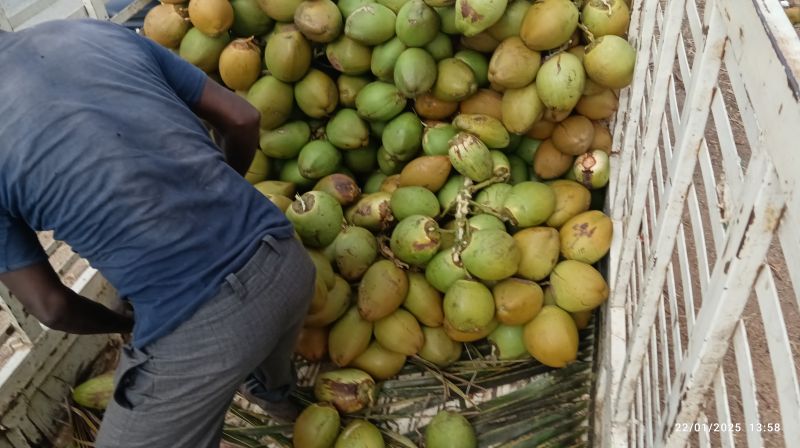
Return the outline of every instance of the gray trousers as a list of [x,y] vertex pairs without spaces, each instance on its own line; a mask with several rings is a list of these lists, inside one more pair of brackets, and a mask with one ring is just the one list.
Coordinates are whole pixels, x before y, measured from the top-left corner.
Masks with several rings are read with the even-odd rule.
[[106,410],[95,446],[99,448],[192,448],[218,448],[225,414],[239,385],[254,370],[268,390],[287,392],[295,383],[291,362],[294,345],[312,297],[315,273],[313,264],[302,245],[294,239],[276,240],[269,236],[264,238],[258,250],[242,269],[227,277],[219,293],[172,333],[139,350],[129,345],[123,348],[115,377],[115,393]]

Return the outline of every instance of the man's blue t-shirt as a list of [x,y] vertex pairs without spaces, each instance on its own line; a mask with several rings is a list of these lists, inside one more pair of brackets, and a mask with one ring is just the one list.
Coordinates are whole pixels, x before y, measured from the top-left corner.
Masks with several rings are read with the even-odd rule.
[[207,75],[162,47],[119,26],[99,21],[54,21],[17,33],[0,33],[0,273],[14,270],[47,260],[33,230],[51,230],[94,266],[135,306],[134,345],[142,347],[173,330],[219,290],[225,276],[239,269],[255,251],[262,236],[292,237],[292,226],[277,208],[227,165],[199,119],[189,109],[200,99]]

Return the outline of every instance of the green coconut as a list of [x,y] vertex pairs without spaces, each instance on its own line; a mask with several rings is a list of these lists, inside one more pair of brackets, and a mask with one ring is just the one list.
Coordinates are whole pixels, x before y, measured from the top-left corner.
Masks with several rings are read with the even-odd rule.
[[305,145],[299,153],[297,161],[299,170],[301,175],[309,179],[319,179],[333,173],[341,160],[341,153],[337,148],[327,141],[323,140],[313,140]]
[[181,41],[179,49],[179,54],[183,59],[196,66],[208,74],[217,71],[221,53],[230,42],[230,38],[228,34],[222,34],[216,37],[210,37],[204,34],[198,28],[193,28],[188,30]]
[[346,19],[344,31],[346,36],[368,46],[374,46],[385,42],[394,37],[395,31],[395,23],[397,18],[394,12],[388,8],[378,3],[370,3],[362,6],[353,11]]
[[514,225],[521,228],[535,226],[545,222],[550,216],[555,208],[555,196],[551,188],[547,185],[539,182],[527,181],[514,185],[505,202],[503,208],[503,214],[509,217]]
[[454,447],[463,448],[477,448],[478,444],[474,429],[464,416],[452,411],[440,411],[430,422],[425,429],[425,444],[426,448],[450,448]]
[[[347,219],[349,223],[362,227],[374,232],[379,232],[388,228],[394,221],[390,205],[391,193],[377,191],[363,196],[352,206],[347,211]],[[378,177],[375,182],[385,180],[385,174],[383,178]],[[367,191],[366,185],[365,192]]]
[[345,75],[340,75],[337,79],[337,86],[339,94],[339,102],[341,106],[349,108],[354,108],[357,95],[363,87],[370,83],[369,79],[365,77]]
[[375,0],[337,0],[337,6],[341,12],[341,16],[346,19],[351,14],[357,9],[362,6],[368,4],[372,3],[376,3]]
[[505,11],[499,20],[493,25],[486,30],[494,39],[501,42],[506,39],[513,36],[519,36],[522,25],[525,15],[531,4],[530,0],[515,0],[508,3]]
[[509,89],[504,92],[502,100],[502,120],[505,127],[512,133],[519,135],[528,132],[543,115],[545,107],[540,97],[535,82],[524,87],[516,89]]
[[[374,379],[368,374],[362,370],[349,368],[350,369],[342,369],[321,373],[317,376],[314,387],[314,396],[319,401],[332,403],[341,413],[354,413],[370,406],[375,402],[377,391]],[[344,435],[349,433],[347,426],[337,440],[337,445]]]
[[548,227],[528,227],[515,233],[513,237],[521,252],[521,258],[517,270],[516,275],[523,278],[536,281],[542,281],[549,276],[558,261],[560,252],[560,242],[558,230]]
[[529,49],[519,37],[513,36],[502,41],[492,55],[488,69],[488,81],[507,89],[516,89],[525,87],[533,82],[541,65],[541,53]]
[[340,231],[344,219],[341,206],[333,196],[323,192],[312,191],[304,194],[296,200],[286,212],[286,216],[293,224],[297,232],[305,244],[312,247],[323,247],[333,242]]
[[432,89],[434,96],[443,101],[453,101],[455,102],[463,100],[474,94],[478,88],[477,79],[474,72],[470,66],[458,58],[447,58],[438,62],[437,67],[437,78]]
[[507,0],[456,0],[455,7],[456,12],[455,21],[456,29],[466,36],[474,36],[484,31],[499,21],[506,9],[507,5]]
[[465,132],[460,132],[451,140],[448,152],[449,159],[452,165],[459,173],[477,182],[481,182],[490,178],[493,173],[493,164],[491,154],[486,145],[475,135]]
[[286,83],[296,82],[303,78],[310,68],[312,56],[311,44],[294,24],[278,24],[266,43],[264,59],[266,67],[274,77]]
[[464,332],[474,332],[487,326],[494,317],[495,311],[494,300],[490,290],[486,286],[479,282],[471,280],[456,280],[445,294],[443,302],[444,318],[456,330]]
[[274,25],[274,20],[269,17],[259,6],[257,0],[232,0],[231,3],[234,13],[234,21],[231,29],[234,35],[240,37],[262,36],[268,33]]
[[292,22],[296,10],[303,1],[304,0],[283,0],[279,1],[269,0],[257,0],[260,7],[265,13],[276,21],[281,22]]
[[294,23],[307,39],[313,42],[324,43],[330,42],[337,38],[342,32],[343,22],[342,16],[336,4],[330,0],[306,0],[299,4],[294,13]]
[[595,39],[607,35],[612,35],[623,36],[627,31],[630,20],[630,9],[624,0],[589,0],[583,5],[581,16],[581,21],[586,27],[588,31]]
[[395,31],[397,35],[403,43],[410,47],[424,47],[435,39],[439,31],[440,25],[440,20],[435,11],[421,0],[411,0],[404,3],[397,13],[397,19],[395,25]]
[[327,448],[333,445],[339,433],[340,421],[340,417],[338,412],[334,406],[328,403],[313,403],[302,411],[295,422],[293,428],[293,435],[292,442],[294,448]]
[[340,173],[334,173],[322,177],[314,186],[311,190],[323,191],[333,196],[344,207],[349,205],[356,201],[361,193],[360,188],[352,176]]
[[577,28],[579,20],[579,10],[571,0],[536,0],[527,11],[523,19],[520,30],[520,37],[531,50],[542,51],[558,48],[568,42]]
[[272,76],[265,76],[255,82],[246,95],[246,100],[261,112],[261,120],[260,125],[262,129],[270,130],[282,125],[290,116],[294,100],[293,90],[291,85],[285,83]]
[[390,120],[399,114],[405,108],[407,100],[397,87],[392,84],[380,81],[376,81],[365,86],[359,93],[356,99],[356,108],[359,115],[366,120],[375,121],[386,121]]
[[328,290],[325,302],[323,306],[314,312],[307,315],[303,326],[310,327],[325,327],[336,321],[348,310],[352,296],[352,291],[350,286],[345,279],[337,275],[334,278],[334,286]]
[[353,420],[345,427],[337,439],[333,448],[383,448],[385,445],[382,435],[379,429],[371,423],[365,420]]
[[599,306],[608,299],[609,287],[601,273],[590,265],[579,261],[571,260],[564,260],[555,267],[550,277],[551,284],[557,305],[564,310],[571,312],[589,311]]
[[362,318],[356,306],[352,306],[344,314],[331,328],[328,339],[328,350],[331,360],[338,366],[346,366],[367,349],[370,341],[373,330],[373,323]]
[[609,178],[609,157],[607,153],[601,150],[594,150],[577,157],[574,162],[573,173],[577,181],[587,188],[594,190],[602,188],[608,184]]
[[464,187],[465,177],[458,175],[449,178],[441,189],[437,193],[437,198],[443,211],[452,211],[452,207],[454,206],[455,200],[459,192]]
[[326,117],[334,111],[338,104],[339,96],[336,84],[328,75],[321,71],[316,69],[311,69],[294,87],[295,99],[299,108],[308,116],[314,118],[321,118]]
[[279,179],[282,181],[293,183],[299,188],[304,189],[310,188],[314,184],[314,180],[303,177],[300,173],[298,164],[296,159],[291,159],[285,161],[281,167],[279,175]]
[[433,156],[448,156],[449,142],[459,131],[456,127],[447,123],[437,122],[432,124],[428,124],[424,129],[422,144],[423,152],[428,155]]
[[372,52],[370,47],[350,38],[345,35],[341,35],[338,39],[326,45],[326,55],[332,67],[340,72],[349,75],[361,75],[370,71]]
[[295,121],[283,125],[271,130],[262,131],[260,137],[260,149],[269,157],[280,159],[289,159],[297,157],[303,146],[309,141],[311,133],[309,125],[304,121]]
[[377,341],[373,341],[367,349],[358,357],[352,362],[352,366],[368,373],[374,378],[380,380],[385,380],[397,375],[406,363],[406,355],[389,350],[385,348]]
[[612,233],[612,223],[610,218],[601,211],[591,210],[575,216],[566,222],[560,230],[561,252],[565,259],[580,261],[591,265],[597,262],[607,254],[610,248]]
[[398,57],[393,72],[394,83],[403,94],[409,98],[415,98],[420,95],[429,91],[435,83],[437,76],[437,69],[436,62],[432,56],[426,51],[420,48],[406,48]]
[[532,321],[525,325],[524,332],[524,338],[526,349],[539,362],[550,367],[561,368],[576,360],[579,340],[577,328],[573,319],[567,312],[556,306],[546,305]]
[[400,174],[399,187],[414,186],[423,187],[432,192],[436,192],[441,189],[449,177],[452,170],[452,166],[447,156],[431,156],[424,155],[415,158],[405,165]]
[[440,367],[446,367],[459,359],[462,352],[462,344],[452,340],[443,327],[431,327],[423,326],[422,328],[424,339],[424,343],[418,354],[422,358]]
[[[455,54],[454,57],[466,63],[472,70],[475,76],[478,86],[486,86],[489,82],[488,76],[489,64],[489,59],[483,54],[477,51],[468,49],[462,49]],[[462,111],[463,114],[466,111]]]
[[412,215],[400,221],[393,231],[390,240],[390,247],[394,255],[403,262],[416,266],[424,266],[438,251],[441,238],[439,227],[434,219],[424,215]]
[[113,395],[114,389],[114,372],[112,371],[92,378],[75,387],[71,394],[74,401],[78,404],[85,407],[100,410],[104,410],[107,406]]
[[423,274],[415,272],[408,272],[409,286],[408,292],[402,306],[414,315],[417,320],[424,325],[431,327],[439,327],[442,323],[444,318],[441,292],[437,290],[428,282]]
[[467,278],[468,274],[465,268],[456,264],[453,259],[453,254],[451,249],[439,251],[428,263],[425,270],[425,276],[429,283],[440,292],[445,293],[456,281]]
[[503,230],[491,229],[477,231],[471,234],[470,239],[462,254],[463,264],[469,273],[483,280],[500,280],[512,276],[516,271],[521,257],[521,253],[512,236]]
[[563,112],[572,110],[581,98],[584,87],[586,75],[583,64],[578,57],[570,53],[564,52],[556,55],[545,61],[540,68],[536,78],[536,90],[541,101],[548,108],[557,112]]
[[608,35],[598,38],[586,48],[586,52],[583,63],[586,73],[591,80],[605,87],[613,89],[620,89],[629,85],[632,81],[636,56],[635,49],[624,39],[615,35]]
[[507,360],[518,359],[529,355],[524,343],[524,327],[520,325],[511,326],[500,324],[487,338],[491,343],[494,349],[495,356],[501,360]]
[[176,48],[180,45],[183,38],[191,27],[187,14],[185,9],[175,5],[165,4],[159,4],[151,9],[146,15],[144,19],[143,26],[144,35],[163,46],[169,48]]
[[479,192],[474,199],[477,203],[498,212],[502,210],[503,205],[505,201],[512,189],[512,185],[504,183],[496,183],[498,184],[493,184]]
[[406,310],[401,308],[395,311],[389,315],[375,322],[374,337],[384,347],[389,350],[409,356],[417,354],[424,344],[424,337],[420,325],[414,316]]
[[233,24],[234,20],[234,10],[231,4],[228,0],[192,0],[188,6],[188,15],[194,27],[204,34],[208,36],[214,37],[226,34]]
[[407,161],[412,159],[416,154],[421,146],[422,139],[423,125],[417,116],[412,112],[405,112],[397,116],[388,122],[382,134],[382,142],[386,152],[401,161]]
[[337,237],[335,241],[335,262],[339,273],[346,279],[350,281],[357,281],[361,279],[364,274],[373,263],[377,257],[378,253],[378,243],[376,238],[369,230],[356,226],[346,226]]
[[439,214],[440,210],[439,202],[434,193],[426,188],[419,186],[406,186],[399,188],[393,192],[390,203],[392,212],[398,222],[412,215],[420,215],[430,217],[435,217]]
[[379,260],[369,267],[363,277],[358,290],[358,308],[363,318],[369,321],[376,321],[391,314],[403,303],[408,291],[408,278],[406,273],[389,260]]
[[431,55],[436,62],[453,56],[454,51],[452,41],[449,35],[439,32],[433,40],[424,47],[425,51]]
[[462,114],[456,116],[452,123],[456,128],[472,134],[476,136],[489,148],[504,148],[509,144],[510,140],[508,132],[505,128],[500,120],[485,114]]
[[344,108],[337,111],[333,117],[326,124],[325,131],[327,139],[336,147],[347,150],[365,147],[369,144],[369,128],[366,123],[358,114],[356,110]]
[[568,180],[557,180],[549,183],[556,197],[556,205],[555,210],[547,221],[547,225],[554,228],[559,228],[568,220],[578,214],[588,210],[591,202],[591,195],[588,189],[582,185],[574,181]]
[[388,41],[374,47],[372,51],[372,55],[370,67],[372,73],[380,80],[389,83],[393,83],[396,64],[401,54],[408,48],[397,36]]

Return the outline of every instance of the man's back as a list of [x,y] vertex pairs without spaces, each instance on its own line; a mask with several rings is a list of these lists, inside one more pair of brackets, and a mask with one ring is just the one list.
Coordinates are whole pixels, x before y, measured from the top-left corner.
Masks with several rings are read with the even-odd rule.
[[[0,159],[0,249],[8,255],[0,258],[0,273],[32,257],[28,227],[38,230],[51,229],[96,267],[124,294],[131,298],[137,310],[135,341],[139,347],[174,328],[216,292],[224,276],[247,261],[262,235],[291,236],[291,227],[282,214],[229,167],[188,105],[198,100],[206,77],[201,72],[178,61],[165,50],[117,26],[95,21],[51,22],[23,32],[0,35]],[[167,321],[150,321],[154,315],[168,316]]]

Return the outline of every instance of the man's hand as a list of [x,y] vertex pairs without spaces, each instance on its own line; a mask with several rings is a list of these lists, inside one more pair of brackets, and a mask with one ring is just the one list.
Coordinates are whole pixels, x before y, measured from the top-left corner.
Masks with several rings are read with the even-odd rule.
[[0,274],[0,280],[20,301],[27,311],[48,327],[53,329],[75,334],[122,333],[132,332],[133,318],[112,311],[100,304],[79,295],[61,283],[57,275],[47,262],[37,264],[18,270]]
[[245,175],[252,161],[255,151],[259,144],[260,112],[244,99],[208,78],[202,94],[193,110],[199,117],[211,123],[219,132],[222,138],[221,144],[227,163],[241,175]]

